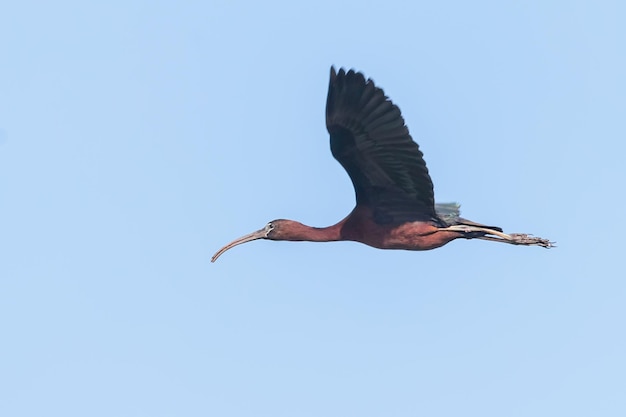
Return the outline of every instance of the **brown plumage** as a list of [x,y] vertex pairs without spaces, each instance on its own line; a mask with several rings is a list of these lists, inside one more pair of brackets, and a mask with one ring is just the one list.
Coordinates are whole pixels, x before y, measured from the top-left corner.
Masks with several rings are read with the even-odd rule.
[[517,245],[534,245],[548,248],[553,246],[550,241],[524,234],[505,234],[500,227],[482,225],[459,217],[458,204],[435,204],[432,181],[418,145],[412,140],[400,111],[371,80],[352,70],[347,72],[331,68],[330,81],[326,109],[326,123],[330,138],[331,152],[347,172],[352,181],[356,196],[356,207],[348,216],[335,225],[324,228],[315,228],[290,220],[274,220],[260,230],[239,238],[220,249],[212,258],[212,263],[225,251],[236,245],[258,239],[301,241],[356,241],[381,249],[427,250],[437,248],[457,238],[492,240]]

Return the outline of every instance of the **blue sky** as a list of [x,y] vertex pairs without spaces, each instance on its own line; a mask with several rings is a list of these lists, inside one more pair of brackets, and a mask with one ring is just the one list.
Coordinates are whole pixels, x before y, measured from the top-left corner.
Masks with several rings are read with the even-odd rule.
[[[15,2],[2,8],[0,39],[0,414],[8,416],[554,416],[623,416],[626,412],[626,293],[620,220],[624,210],[626,74],[624,7],[619,1],[439,2],[319,2]],[[277,218],[291,218],[316,227],[334,224],[351,210],[355,201],[349,178],[330,154],[323,116],[330,64],[358,69],[376,81],[401,109],[414,139],[420,144],[434,182],[437,201],[459,201],[466,218],[554,239],[558,249],[524,248],[482,241],[458,241],[429,252],[385,251],[350,242],[328,243],[253,242],[230,250],[212,265],[209,257],[224,244]]]

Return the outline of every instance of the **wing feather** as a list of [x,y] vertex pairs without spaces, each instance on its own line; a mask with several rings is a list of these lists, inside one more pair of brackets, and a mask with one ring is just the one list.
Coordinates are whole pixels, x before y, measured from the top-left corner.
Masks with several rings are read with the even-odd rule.
[[374,82],[353,70],[346,72],[343,68],[337,72],[332,67],[326,110],[327,128],[330,134],[331,150],[333,155],[346,170],[352,181],[355,189],[357,204],[369,206],[373,211],[375,220],[380,223],[398,223],[418,220],[440,222],[435,211],[433,185],[422,154],[417,144],[412,140],[399,108],[386,97],[383,90],[375,86]]

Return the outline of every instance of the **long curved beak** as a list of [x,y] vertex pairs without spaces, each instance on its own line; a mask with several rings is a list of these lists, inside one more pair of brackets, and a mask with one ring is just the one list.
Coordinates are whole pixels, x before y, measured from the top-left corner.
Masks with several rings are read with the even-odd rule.
[[267,237],[268,230],[264,228],[241,237],[229,243],[216,252],[211,259],[211,262],[215,262],[218,257],[226,251],[235,246],[248,242],[259,239],[263,239]]

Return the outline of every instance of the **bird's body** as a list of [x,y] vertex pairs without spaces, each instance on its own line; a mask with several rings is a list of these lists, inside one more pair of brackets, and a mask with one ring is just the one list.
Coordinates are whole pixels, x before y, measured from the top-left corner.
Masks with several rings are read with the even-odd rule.
[[347,217],[336,224],[328,227],[320,228],[307,226],[295,221],[279,219],[271,222],[273,228],[271,240],[309,241],[321,242],[326,241],[351,241],[360,242],[376,248],[385,249],[427,250],[441,246],[458,236],[458,232],[438,232],[436,227],[424,222],[412,222],[395,225],[381,225],[372,220],[372,212],[367,207],[357,206]]
[[338,73],[332,67],[326,110],[326,124],[331,137],[331,152],[349,174],[356,193],[356,207],[348,216],[333,226],[318,228],[307,226],[292,220],[276,220],[267,224],[265,228],[229,243],[212,257],[213,262],[225,251],[239,244],[258,239],[301,241],[336,241],[343,240],[360,242],[373,247],[384,249],[428,250],[442,246],[457,238],[493,240],[518,245],[552,246],[551,241],[522,234],[505,234],[500,227],[482,225],[459,217],[459,206],[455,204],[434,204],[433,185],[421,152],[410,135],[399,110],[370,79],[366,81],[364,76],[351,70],[346,73],[342,68]]

